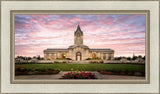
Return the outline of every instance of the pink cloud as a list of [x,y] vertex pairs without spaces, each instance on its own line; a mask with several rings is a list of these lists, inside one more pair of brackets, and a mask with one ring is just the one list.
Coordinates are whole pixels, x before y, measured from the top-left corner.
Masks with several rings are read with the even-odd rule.
[[[82,30],[84,34],[84,44],[89,46],[91,48],[110,48],[114,50],[115,50],[115,56],[125,55],[130,57],[133,53],[138,54],[145,55],[145,25],[143,25],[145,20],[141,21],[142,20],[137,18],[142,17],[145,19],[145,16],[139,15],[17,15],[15,19],[15,56],[19,55],[30,56],[40,55],[43,56],[43,50],[47,48],[66,48],[74,43],[74,31],[75,31],[77,27],[77,23],[79,22]],[[138,26],[137,23],[141,23]]]

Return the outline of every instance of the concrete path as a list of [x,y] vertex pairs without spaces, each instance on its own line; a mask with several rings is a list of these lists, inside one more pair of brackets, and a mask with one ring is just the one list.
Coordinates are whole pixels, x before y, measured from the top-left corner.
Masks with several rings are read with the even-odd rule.
[[[66,71],[62,72],[62,70],[59,74],[51,75],[27,75],[15,76],[15,79],[49,79],[49,80],[53,79],[57,79],[61,78],[64,74],[69,72],[70,71]],[[145,77],[132,76],[128,76],[116,75],[104,75],[100,74],[96,71],[90,71],[91,73],[95,73],[96,78],[101,79],[111,79],[109,80],[114,79],[145,79]]]

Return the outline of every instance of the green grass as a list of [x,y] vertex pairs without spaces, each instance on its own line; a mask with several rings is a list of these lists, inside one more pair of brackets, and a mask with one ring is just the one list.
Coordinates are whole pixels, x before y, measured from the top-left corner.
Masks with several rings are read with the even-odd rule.
[[129,64],[16,64],[16,68],[17,66],[26,67],[26,69],[30,69],[34,67],[37,69],[46,68],[53,69],[57,70],[55,69],[58,69],[62,71],[71,71],[72,68],[74,72],[76,70],[83,71],[96,71],[98,69],[112,70],[121,71],[119,70],[123,71],[127,70],[132,71],[140,71],[140,69],[143,73],[145,70],[145,65],[135,65],[131,64],[133,65]]

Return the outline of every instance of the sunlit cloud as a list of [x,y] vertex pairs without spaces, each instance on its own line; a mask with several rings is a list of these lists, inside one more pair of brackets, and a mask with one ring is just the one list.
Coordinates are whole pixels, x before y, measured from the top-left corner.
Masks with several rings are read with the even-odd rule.
[[15,15],[15,56],[19,55],[28,56],[34,56],[39,55],[43,56],[43,50],[49,48],[68,48],[68,46],[73,45],[74,41],[74,33],[77,27],[77,23],[79,22],[81,28],[84,34],[84,44],[90,47],[91,48],[109,48],[115,50],[115,56],[131,56],[134,54],[133,53],[137,55],[145,55],[145,15]]

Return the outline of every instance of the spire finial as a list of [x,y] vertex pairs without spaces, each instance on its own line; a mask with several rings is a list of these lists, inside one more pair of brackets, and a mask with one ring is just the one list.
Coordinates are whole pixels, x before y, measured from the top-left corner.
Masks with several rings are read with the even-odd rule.
[[78,20],[77,24],[78,22],[77,29],[76,31],[80,30],[81,32],[80,26],[80,22]]
[[75,33],[79,31],[82,33],[82,34],[83,36],[83,32],[82,32],[80,26],[78,21],[78,23],[77,28],[75,32]]

